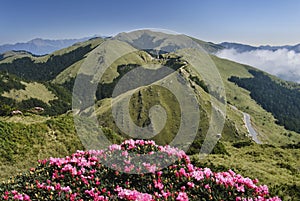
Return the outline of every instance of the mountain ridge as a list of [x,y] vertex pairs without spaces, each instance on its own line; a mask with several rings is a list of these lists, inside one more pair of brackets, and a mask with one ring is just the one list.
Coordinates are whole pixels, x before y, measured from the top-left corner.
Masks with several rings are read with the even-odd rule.
[[300,43],[298,44],[292,45],[288,45],[276,46],[266,45],[254,46],[240,43],[232,42],[224,42],[217,44],[220,45],[227,49],[234,49],[238,51],[236,52],[242,53],[242,52],[258,50],[266,50],[275,51],[281,49],[286,49],[290,51],[292,50],[296,52],[296,53],[300,53]]

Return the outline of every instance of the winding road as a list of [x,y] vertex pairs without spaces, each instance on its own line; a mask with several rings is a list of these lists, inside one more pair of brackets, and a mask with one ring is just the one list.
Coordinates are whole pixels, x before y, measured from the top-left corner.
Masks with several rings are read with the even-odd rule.
[[252,126],[251,121],[251,116],[247,113],[241,111],[236,108],[235,106],[231,105],[230,105],[234,110],[239,111],[243,114],[243,119],[246,127],[250,136],[252,137],[253,141],[254,141],[258,144],[262,144],[262,143],[258,138],[258,134]]
[[257,144],[262,144],[262,143],[258,138],[257,136],[259,135],[257,133],[252,126],[250,116],[248,113],[242,112],[244,117],[244,122],[249,134],[252,138]]

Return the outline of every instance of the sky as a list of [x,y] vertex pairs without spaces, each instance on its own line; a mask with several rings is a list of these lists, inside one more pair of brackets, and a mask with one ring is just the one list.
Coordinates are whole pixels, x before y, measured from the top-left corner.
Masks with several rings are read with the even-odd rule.
[[56,39],[75,38],[97,35],[102,35],[107,36],[114,35],[120,32],[129,31],[136,29],[151,28],[167,29],[180,33],[189,35],[203,40],[217,43],[225,41],[236,42],[254,45],[282,45],[289,44],[291,45],[300,43],[300,1],[296,0],[184,0],[154,0],[150,1],[138,0],[89,0],[85,1],[73,0],[28,0],[24,1],[20,0],[0,0],[0,17],[1,21],[0,36],[0,44],[23,42],[36,38]]

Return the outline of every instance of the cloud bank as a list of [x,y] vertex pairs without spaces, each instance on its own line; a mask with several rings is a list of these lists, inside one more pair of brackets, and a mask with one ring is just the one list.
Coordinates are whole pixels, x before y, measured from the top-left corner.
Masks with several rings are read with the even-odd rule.
[[274,75],[281,78],[285,80],[292,81],[300,83],[300,53],[296,53],[292,50],[283,49],[279,49],[275,51],[265,50],[256,50],[239,53],[234,49],[225,49],[216,53],[216,56],[227,59],[235,61],[241,63],[250,65]]

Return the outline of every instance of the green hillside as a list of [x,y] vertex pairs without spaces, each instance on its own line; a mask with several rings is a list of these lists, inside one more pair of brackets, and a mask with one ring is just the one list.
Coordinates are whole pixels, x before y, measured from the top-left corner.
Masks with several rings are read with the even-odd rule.
[[[212,58],[219,70],[225,86],[226,96],[228,102],[226,123],[223,132],[223,139],[231,141],[242,139],[246,136],[247,132],[244,126],[243,119],[241,111],[248,112],[251,116],[253,125],[259,134],[259,138],[265,143],[280,144],[291,143],[297,143],[299,140],[299,135],[292,131],[288,131],[282,126],[276,124],[276,119],[251,97],[250,92],[243,89],[228,80],[232,76],[248,78],[252,77],[252,75],[249,71],[250,67],[212,56]],[[158,96],[157,94],[166,94],[159,91],[142,89],[134,94],[144,94],[140,91],[144,91],[145,96],[141,96],[138,102],[133,96],[131,104],[136,108],[131,110],[131,116],[136,118],[138,117],[142,119],[136,119],[137,123],[140,127],[145,122],[149,121],[148,112],[150,106],[157,102],[156,97],[161,105],[167,105],[174,102],[174,99],[166,99],[162,96]],[[116,126],[108,122],[112,122],[111,110],[109,109],[110,105],[106,105],[102,106],[101,102],[101,98],[111,98],[111,93],[115,84],[120,78],[115,78],[113,82],[101,84],[97,89],[107,94],[103,96],[97,96],[100,100],[99,104],[100,108],[96,110],[99,111],[99,119],[105,126],[112,127],[120,132]],[[205,91],[204,86],[196,82],[191,82],[191,84],[196,85],[194,90],[197,95],[201,110],[204,117],[200,127],[202,131],[202,135],[205,134],[208,128],[208,121],[211,109],[209,96]],[[188,66],[182,65],[178,72],[184,72],[185,78],[188,80],[196,74],[193,69]],[[173,136],[168,132],[162,132],[166,136]],[[234,111],[230,105],[233,105],[239,109]],[[173,128],[164,128],[176,133]],[[132,64],[130,69],[135,68],[135,64]],[[167,64],[166,63],[165,59],[162,64],[163,65]],[[121,65],[118,68],[126,69]],[[174,111],[174,106],[169,107]],[[122,73],[118,73],[121,78]],[[142,110],[144,114],[139,114]],[[170,124],[174,127],[174,122]],[[164,56],[168,57],[166,53]],[[107,70],[110,72],[113,70]],[[138,110],[137,108],[143,108]]]

